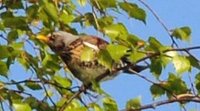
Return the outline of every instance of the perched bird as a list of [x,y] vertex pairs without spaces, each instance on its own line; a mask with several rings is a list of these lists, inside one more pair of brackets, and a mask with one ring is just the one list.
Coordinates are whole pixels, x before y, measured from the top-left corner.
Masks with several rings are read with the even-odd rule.
[[[116,73],[117,69],[121,69],[119,68],[124,66],[130,64],[129,62],[123,59],[121,59],[121,63],[113,63],[111,70],[98,62],[98,58],[97,56],[101,50],[104,50],[108,44],[109,43],[100,38],[93,36],[84,35],[82,36],[74,35],[67,32],[62,31],[58,31],[47,35],[48,36],[40,35],[36,36],[39,40],[43,41],[57,54],[58,54],[65,63],[73,75],[80,80],[85,84],[89,83],[96,80],[106,78],[103,76],[116,76],[117,74],[112,74],[112,70]],[[83,61],[81,60],[81,56],[83,52],[85,47],[91,48],[94,53],[94,57],[93,60],[89,61]],[[128,70],[134,70],[132,71],[138,72],[142,71],[148,67],[144,66],[134,65],[130,67],[122,70],[122,71],[130,73],[135,73],[131,71]]]

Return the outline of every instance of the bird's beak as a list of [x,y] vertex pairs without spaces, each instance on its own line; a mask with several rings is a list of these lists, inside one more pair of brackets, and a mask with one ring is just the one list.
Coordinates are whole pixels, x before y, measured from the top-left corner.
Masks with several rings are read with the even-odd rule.
[[47,36],[43,35],[37,35],[37,37],[36,38],[41,41],[47,43],[49,42],[49,38]]

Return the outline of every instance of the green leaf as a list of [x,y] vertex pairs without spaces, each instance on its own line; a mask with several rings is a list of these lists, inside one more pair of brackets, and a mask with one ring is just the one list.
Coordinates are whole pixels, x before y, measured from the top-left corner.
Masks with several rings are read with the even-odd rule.
[[103,101],[104,111],[118,111],[118,108],[116,103],[112,98],[108,97],[104,98]]
[[119,62],[122,57],[126,55],[125,54],[128,52],[126,51],[130,48],[121,45],[117,45],[111,44],[107,46],[107,49],[110,55],[114,61]]
[[99,82],[93,81],[92,82],[92,90],[93,90],[99,94],[103,94],[106,95],[106,94],[102,88],[101,87]]
[[160,78],[159,77],[162,71],[162,63],[161,65],[162,61],[159,59],[151,59],[150,71],[151,71],[156,78]]
[[141,107],[141,97],[139,97],[132,99],[128,100],[128,102],[126,104],[126,110],[137,109]]
[[13,103],[13,108],[14,106],[15,111],[32,111],[31,107],[26,103]]
[[177,73],[180,74],[184,73],[185,72],[190,70],[191,69],[191,65],[190,62],[186,57],[182,56],[175,56],[174,58],[173,56],[172,62],[174,66]]
[[[175,51],[169,51],[165,53],[161,53],[161,55],[159,57],[161,61],[162,66],[164,67],[168,66],[166,65],[169,64],[172,60],[173,57],[178,55],[179,54]],[[172,49],[170,48],[165,48],[165,50],[168,49]]]
[[9,42],[10,43],[11,43],[17,39],[18,38],[18,34],[17,30],[13,30],[9,32],[7,38]]
[[146,17],[146,14],[144,10],[141,8],[137,6],[139,5],[132,3],[124,2],[120,2],[119,4],[120,8],[126,12],[130,17],[134,18],[143,22],[146,23],[146,19],[145,21]]
[[90,106],[93,110],[94,108],[94,111],[103,111],[103,110],[99,105],[95,103],[91,103],[90,105],[89,103],[89,108]]
[[43,88],[37,83],[31,82],[27,82],[25,85],[29,88],[33,90],[39,90]]
[[45,52],[45,56],[42,62],[42,65],[51,70],[57,71],[62,67],[57,63],[59,60],[59,59],[57,55],[46,53],[48,52]]
[[16,9],[23,9],[23,5],[22,1],[18,0],[14,1],[16,0],[12,1],[14,0],[7,0],[5,1],[7,8]]
[[94,49],[87,47],[85,47],[82,52],[81,55],[81,61],[88,61],[86,62],[94,60],[95,56],[95,54]]
[[153,84],[150,88],[151,93],[155,99],[156,98],[159,97],[165,94],[165,90],[164,90],[160,87],[157,85]]
[[173,96],[170,94],[178,94],[176,95],[180,94],[184,94],[187,93],[188,89],[186,83],[178,76],[174,74],[170,73],[168,78],[168,82],[167,80],[165,87],[166,88],[171,92],[167,92],[168,97],[169,97]]
[[72,84],[71,80],[68,79],[60,76],[59,75],[55,75],[53,78],[53,80],[61,86],[67,88],[69,88]]
[[103,28],[104,33],[108,36],[112,38],[110,39],[116,39],[118,37],[122,37],[123,39],[123,37],[128,35],[128,32],[126,28],[123,24],[119,23],[117,24],[113,24],[109,26]]
[[78,4],[81,6],[85,6],[87,4],[87,0],[77,0]]
[[0,22],[0,29],[1,31],[5,31],[5,28],[3,23],[1,19]]
[[53,3],[48,1],[49,0],[43,0],[43,9],[46,15],[52,20],[57,23],[59,19],[58,15],[58,11],[56,7]]
[[4,53],[0,53],[0,59],[8,58],[10,54],[10,51],[8,50],[8,46],[2,45],[0,45],[0,51]]
[[104,66],[105,66],[110,69],[112,68],[113,61],[112,58],[107,50],[101,50],[98,55],[98,63],[99,63]]
[[73,15],[69,14],[64,10],[63,9],[62,13],[59,18],[60,18],[60,22],[61,21],[65,24],[71,23],[74,19],[76,17]]
[[35,19],[35,20],[38,19],[38,12],[39,6],[37,5],[32,5],[28,7],[27,8],[27,12],[26,10],[28,21],[31,22]]
[[164,48],[163,47],[163,45],[154,37],[149,37],[148,41],[152,50],[157,51],[162,51],[160,49]]
[[6,63],[5,63],[1,61],[0,62],[0,75],[5,76],[7,76],[8,69]]
[[173,30],[172,36],[176,37],[178,39],[186,41],[189,41],[191,37],[191,29],[189,27],[185,26],[186,27],[175,28],[177,29]]
[[100,0],[94,1],[92,0],[92,3],[97,9],[102,10],[108,8],[115,8],[116,6],[116,0],[108,0],[110,1],[106,0]]
[[146,56],[146,54],[139,52],[135,51],[131,53],[129,57],[130,60],[135,63],[142,58]]
[[199,95],[200,93],[200,73],[198,73],[197,75],[196,73],[195,80],[195,86],[198,92]]
[[100,27],[100,29],[102,29],[107,26],[109,26],[113,24],[113,20],[114,21],[112,16],[103,16],[102,18],[98,18],[98,23]]
[[14,18],[9,17],[4,19],[3,18],[3,23],[5,27],[10,27],[8,28],[15,29],[15,28],[18,29],[25,30],[29,30],[28,24],[26,22],[26,17],[12,17]]
[[[41,105],[36,98],[32,97],[29,97],[25,98],[24,102],[30,105],[32,109],[33,108],[34,109],[35,108],[39,108]],[[47,110],[47,109],[46,108],[46,110]]]
[[195,58],[191,56],[187,56],[187,58],[190,62],[191,66],[196,67],[194,68],[200,69],[200,65],[199,61],[195,59]]

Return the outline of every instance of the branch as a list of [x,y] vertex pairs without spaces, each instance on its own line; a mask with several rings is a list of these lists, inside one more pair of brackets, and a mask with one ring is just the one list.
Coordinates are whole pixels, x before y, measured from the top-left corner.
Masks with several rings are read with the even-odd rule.
[[50,101],[53,105],[56,110],[56,104],[55,103],[49,94],[44,84],[42,84],[44,90],[46,94],[47,98],[49,98]]
[[1,34],[0,33],[0,38],[1,38],[8,42],[8,39],[6,38]]
[[[186,52],[192,50],[200,49],[200,46],[194,46],[194,47],[180,48],[167,49],[161,52],[164,53],[172,51],[182,51]],[[152,53],[145,57],[144,57],[137,61],[137,63],[141,62],[147,59],[158,56],[162,53],[160,52],[155,52],[157,53]]]
[[63,104],[59,110],[60,111],[64,111],[67,106],[76,98],[82,93],[85,92],[87,88],[83,85],[82,85],[78,92],[77,92],[73,95]]
[[19,84],[32,82],[35,83],[40,83],[52,85],[59,88],[68,90],[74,92],[70,89],[72,88],[69,88],[63,87],[57,84],[44,79],[40,80],[25,80],[14,82],[4,82],[5,85],[15,85]]
[[177,102],[182,103],[189,102],[193,102],[200,103],[200,98],[196,96],[189,94],[181,94],[180,97],[178,95],[177,98],[174,98],[166,100],[158,101],[151,104],[144,105],[139,108],[135,109],[130,109],[127,111],[138,111],[146,109],[150,109],[150,108],[154,109],[158,106],[159,106],[171,103]]

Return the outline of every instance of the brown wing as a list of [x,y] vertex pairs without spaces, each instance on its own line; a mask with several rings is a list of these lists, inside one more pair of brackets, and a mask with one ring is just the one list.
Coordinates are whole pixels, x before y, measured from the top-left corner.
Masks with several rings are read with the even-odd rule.
[[106,46],[108,43],[104,40],[97,37],[91,36],[83,36],[81,37],[75,41],[70,44],[67,48],[67,50],[70,54],[72,58],[80,59],[81,54],[85,46],[87,46],[91,48],[94,48],[94,52],[95,51],[98,53],[96,49],[97,48],[100,50],[106,48]]
[[[99,76],[99,75],[104,74],[104,73],[109,71],[108,69],[100,64],[99,65],[96,57],[93,61],[91,61],[85,62],[80,60],[82,52],[83,52],[84,47],[88,46],[95,49],[94,50],[98,55],[99,50],[106,48],[107,42],[99,38],[95,37],[88,36],[84,36],[80,38],[73,42],[68,46],[64,48],[63,53],[60,54],[60,55],[63,60],[67,65],[69,69],[73,74],[77,78],[85,83],[90,82]],[[97,51],[96,48],[93,47],[97,47],[98,49]]]

